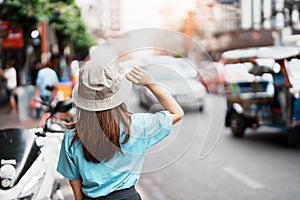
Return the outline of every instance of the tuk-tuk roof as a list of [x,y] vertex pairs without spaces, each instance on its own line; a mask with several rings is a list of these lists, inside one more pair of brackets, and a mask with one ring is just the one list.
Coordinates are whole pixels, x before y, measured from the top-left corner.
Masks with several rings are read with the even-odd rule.
[[289,35],[282,38],[282,42],[284,46],[299,46],[300,36],[300,34],[295,34],[297,35]]
[[257,56],[257,52],[258,48],[242,48],[244,49],[239,49],[231,50],[223,52],[222,56],[221,57],[221,62],[224,64],[230,64],[244,62],[253,62],[254,60]]
[[259,48],[247,48],[243,49],[238,49],[226,51],[223,53],[221,57],[226,60],[240,59],[251,58],[256,57],[257,55],[257,49]]
[[300,48],[295,46],[269,46],[265,47],[257,47],[241,49],[230,50],[223,53],[221,57],[221,61],[223,64],[234,63],[242,62],[255,61],[255,58],[268,58],[276,60],[279,60],[292,57],[299,56],[300,54]]
[[258,58],[271,58],[275,60],[279,60],[292,57],[297,56],[300,54],[300,48],[298,47],[279,46],[278,46],[271,46],[267,47],[264,47],[258,48],[257,55]]

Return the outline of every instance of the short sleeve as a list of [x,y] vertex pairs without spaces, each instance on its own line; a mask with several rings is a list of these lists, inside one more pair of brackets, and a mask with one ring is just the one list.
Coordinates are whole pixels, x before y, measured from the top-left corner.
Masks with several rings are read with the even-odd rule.
[[38,72],[36,80],[36,84],[38,85],[42,85],[41,84],[43,81],[41,77],[41,72],[42,74],[41,70],[39,71]]
[[147,147],[150,147],[154,145],[170,134],[172,127],[172,118],[170,113],[168,112],[170,111],[162,111],[154,114],[150,114],[148,115],[149,117],[145,119],[146,129],[146,136],[145,134],[146,139]]
[[12,69],[10,69],[4,72],[6,79],[9,79],[13,77],[15,73]]
[[[62,142],[61,147],[58,165],[56,170],[66,178],[70,180],[76,180],[80,179],[80,174],[76,165],[74,162],[74,158],[72,157],[71,150],[73,148],[69,148],[73,137],[72,130],[67,130],[65,134]],[[76,145],[75,143],[71,145]]]

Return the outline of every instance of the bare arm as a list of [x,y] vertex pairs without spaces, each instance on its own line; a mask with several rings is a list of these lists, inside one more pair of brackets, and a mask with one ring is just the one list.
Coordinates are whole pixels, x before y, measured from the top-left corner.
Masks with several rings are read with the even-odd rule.
[[145,85],[156,97],[160,103],[164,108],[170,112],[173,120],[173,124],[174,124],[179,121],[183,117],[184,113],[181,107],[171,95],[163,90],[158,84],[154,83],[150,83],[150,84]]
[[6,77],[2,68],[0,68],[0,77],[5,80],[6,80]]
[[181,107],[171,95],[163,90],[158,84],[156,84],[149,73],[142,69],[137,67],[135,67],[127,74],[127,78],[134,83],[137,84],[146,86],[156,97],[162,106],[171,113],[173,125],[177,122],[183,117],[184,113]]
[[75,200],[82,200],[83,198],[83,194],[81,190],[82,185],[82,181],[80,180],[69,180],[69,182],[73,191],[74,196]]

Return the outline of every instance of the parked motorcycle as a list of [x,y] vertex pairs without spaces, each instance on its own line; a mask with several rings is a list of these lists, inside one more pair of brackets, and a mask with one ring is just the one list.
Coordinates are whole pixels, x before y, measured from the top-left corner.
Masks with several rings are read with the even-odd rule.
[[60,146],[63,136],[64,130],[63,123],[65,119],[61,118],[60,114],[64,114],[71,110],[72,106],[72,99],[66,99],[51,104],[46,107],[43,105],[46,110],[42,118],[41,123],[39,128],[28,129],[12,128],[0,130],[0,199],[10,200],[14,199],[25,200],[40,200],[45,199],[62,200],[63,196],[60,190],[60,182],[63,177],[56,172],[56,168],[58,161]]

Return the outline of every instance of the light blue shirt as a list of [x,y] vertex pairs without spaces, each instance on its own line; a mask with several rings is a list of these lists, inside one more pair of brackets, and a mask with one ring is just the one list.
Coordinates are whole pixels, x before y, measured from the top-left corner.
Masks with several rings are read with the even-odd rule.
[[[122,189],[129,188],[138,182],[142,168],[146,149],[154,145],[170,134],[172,126],[172,117],[168,111],[162,111],[154,114],[144,113],[131,114],[130,138],[127,143],[121,145],[123,153],[116,153],[112,159],[106,162],[97,163],[87,162],[84,157],[82,151],[82,147],[79,141],[74,142],[69,149],[73,137],[75,133],[75,129],[70,129],[66,131],[62,142],[59,161],[57,171],[70,180],[75,180],[82,179],[82,192],[86,195],[93,198],[97,197],[104,196],[114,191]],[[120,141],[123,141],[124,135],[120,137]],[[122,126],[119,131],[122,133]]]
[[53,92],[46,90],[46,86],[53,86],[57,83],[59,82],[58,77],[56,73],[53,69],[49,68],[44,68],[38,71],[38,73],[36,83],[39,86],[40,90],[40,96],[45,97],[49,97],[49,100]]

